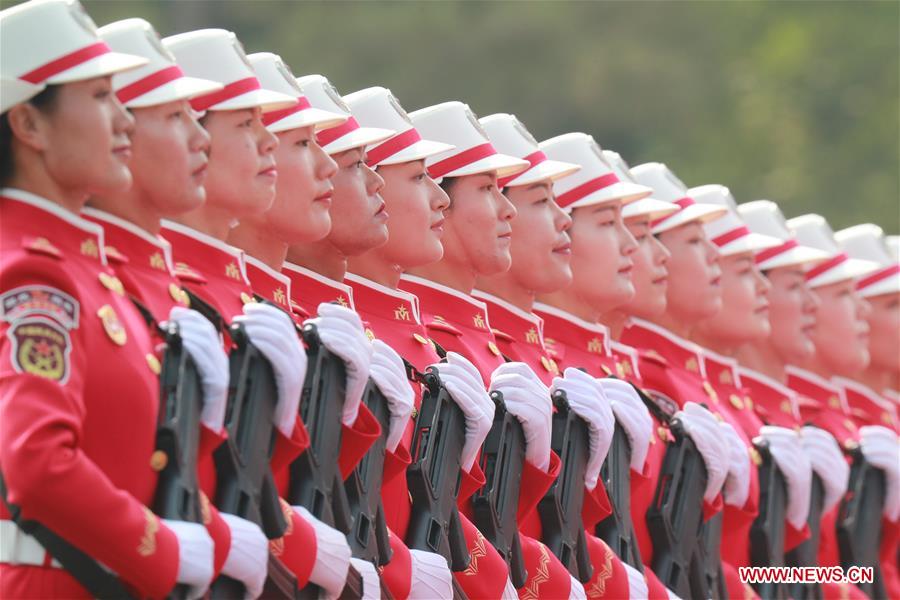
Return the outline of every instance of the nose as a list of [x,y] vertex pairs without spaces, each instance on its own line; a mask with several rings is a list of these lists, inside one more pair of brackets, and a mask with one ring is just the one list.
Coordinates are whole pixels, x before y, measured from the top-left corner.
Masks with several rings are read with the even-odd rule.
[[431,206],[434,211],[444,211],[449,207],[450,201],[448,194],[430,177],[426,175],[430,189]]
[[635,252],[638,248],[637,241],[625,225],[619,213],[616,218],[616,226],[618,231],[620,246],[620,251],[623,256],[629,256]]
[[338,167],[337,163],[331,158],[313,138],[309,141],[314,150],[316,163],[318,167],[316,171],[321,180],[330,179],[337,173]]
[[665,265],[671,257],[671,253],[667,247],[655,236],[651,234],[650,237],[651,237],[654,250],[655,263],[659,265]]
[[376,195],[384,187],[385,183],[384,179],[375,171],[366,165],[363,166],[366,171],[367,181],[367,192],[371,195]]
[[190,117],[193,127],[193,131],[191,137],[191,150],[194,152],[201,152],[208,153],[210,148],[211,141],[211,137],[206,130],[192,114]]
[[704,237],[704,244],[706,249],[707,255],[707,262],[711,265],[719,263],[719,252],[717,246],[711,242],[711,241]]
[[555,198],[553,198],[554,221],[556,224],[557,231],[562,232],[570,230],[573,223],[571,216],[567,213],[555,202]]
[[135,118],[113,94],[112,101],[114,106],[113,123],[113,129],[116,134],[124,134],[129,136],[133,133],[135,126]]
[[754,277],[756,282],[756,289],[758,294],[768,296],[771,290],[772,286],[768,279],[764,276],[757,266],[752,267]]
[[510,200],[494,185],[493,192],[495,200],[498,205],[498,218],[502,221],[509,221],[515,218],[517,214],[517,210]]
[[255,118],[255,124],[258,129],[258,146],[260,154],[263,155],[273,153],[278,146],[279,142],[277,136],[270,132],[263,125],[259,114],[257,114]]
[[821,301],[818,295],[810,288],[808,284],[804,283],[803,285],[804,295],[804,312],[811,314],[815,314],[821,305]]

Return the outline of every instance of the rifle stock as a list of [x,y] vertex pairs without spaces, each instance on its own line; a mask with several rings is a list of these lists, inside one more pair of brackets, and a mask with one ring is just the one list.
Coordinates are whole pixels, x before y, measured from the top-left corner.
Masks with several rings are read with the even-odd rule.
[[[751,550],[751,563],[755,566],[768,566],[779,567],[785,565],[784,546],[787,491],[785,479],[770,452],[764,440],[756,439],[754,444],[762,459],[759,469],[760,491],[760,506],[759,513],[751,528],[750,534]],[[785,598],[787,593],[784,585],[774,582],[756,583],[756,590],[764,598]]]
[[[824,488],[821,478],[813,471],[810,501],[810,509],[807,523],[810,530],[810,537],[785,555],[785,560],[788,566],[803,567],[813,567],[818,566],[817,554],[819,546],[821,519],[823,511],[824,495]],[[790,593],[791,597],[797,600],[818,600],[823,596],[819,584],[810,583],[808,584],[796,584],[791,587]]]
[[601,471],[601,477],[612,505],[613,513],[596,525],[595,534],[605,541],[621,559],[643,573],[643,564],[635,537],[631,516],[630,489],[630,476],[631,448],[626,434],[620,425],[616,423],[610,449]]
[[872,567],[874,575],[872,584],[857,584],[871,598],[887,597],[880,571],[879,551],[882,537],[881,523],[886,487],[884,472],[866,461],[860,449],[856,448],[852,453],[853,461],[851,467],[847,493],[840,505],[837,522],[837,538],[842,566],[846,569],[852,566]]

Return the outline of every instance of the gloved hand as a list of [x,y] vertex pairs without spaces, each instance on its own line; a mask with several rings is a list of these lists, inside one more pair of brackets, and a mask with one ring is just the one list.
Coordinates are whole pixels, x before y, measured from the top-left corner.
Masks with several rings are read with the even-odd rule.
[[502,593],[501,600],[519,600],[519,597],[517,589],[514,586],[508,576],[506,582],[504,589]]
[[[221,339],[212,323],[196,311],[180,306],[175,306],[170,310],[169,321],[177,323],[183,344],[197,368],[203,392],[203,405],[200,416],[202,424],[218,434],[223,428],[227,399],[229,380],[229,365],[228,358],[224,351]],[[166,323],[160,325],[165,328]]]
[[461,457],[461,468],[465,471],[470,471],[492,423],[494,412],[494,404],[485,390],[483,381],[479,372],[467,359],[453,352],[448,352],[446,358],[447,362],[433,365],[438,371],[440,377],[450,395],[463,412],[466,424],[465,441]]
[[728,445],[729,451],[727,472],[723,490],[723,497],[726,504],[739,508],[744,506],[749,495],[750,477],[750,457],[746,446],[733,427],[728,423],[720,422],[719,426]]
[[836,440],[831,434],[820,428],[812,426],[806,426],[802,428],[800,442],[815,474],[819,476],[824,488],[823,512],[827,512],[839,502],[847,490],[850,469]]
[[730,452],[726,441],[719,427],[718,422],[711,412],[702,406],[692,402],[687,402],[682,410],[675,413],[674,417],[680,419],[683,424],[686,433],[694,443],[701,455],[707,470],[707,483],[704,495],[705,502],[713,502],[720,491],[727,475]]
[[586,592],[582,583],[577,579],[574,576],[570,575],[570,580],[571,584],[569,596],[569,600],[587,600]]
[[649,411],[635,389],[628,383],[620,379],[608,378],[599,378],[599,383],[609,401],[617,422],[624,430],[628,438],[631,449],[631,469],[637,472],[642,472],[648,451],[652,434],[653,422]]
[[269,547],[269,542],[259,526],[247,520],[228,513],[220,513],[231,533],[231,543],[229,551],[222,569],[222,574],[242,582],[245,587],[245,599],[251,599],[258,598],[262,593],[266,578]]
[[345,586],[349,567],[351,563],[351,551],[343,533],[327,525],[316,518],[303,507],[293,505],[292,509],[313,526],[315,533],[317,547],[315,562],[309,580],[322,588],[328,597],[337,597]]
[[806,522],[809,511],[811,480],[811,466],[800,442],[800,436],[793,430],[781,427],[771,426],[763,426],[760,430],[760,437],[768,442],[770,452],[786,480],[788,495],[788,501],[786,509],[786,519],[794,529],[802,529]]
[[611,444],[615,423],[613,412],[600,384],[597,379],[575,368],[566,368],[562,378],[554,377],[550,392],[565,391],[570,408],[587,423],[589,432],[589,455],[585,477],[585,487],[590,491],[596,487],[601,469]]
[[377,339],[372,342],[373,353],[370,369],[370,376],[387,400],[390,412],[390,423],[386,442],[387,450],[393,452],[397,447],[408,422],[414,406],[414,392],[408,380],[405,367],[402,359],[395,351],[382,341]]
[[886,487],[885,500],[883,514],[889,521],[896,521],[900,516],[900,447],[898,447],[898,436],[888,428],[881,426],[865,426],[860,429],[861,442],[860,446],[866,460],[874,466],[884,471]]
[[431,600],[437,598],[452,598],[453,594],[452,587],[452,574],[445,559],[441,555],[420,550],[410,549],[411,563],[411,584],[409,596],[409,600]]
[[527,461],[544,472],[548,470],[550,462],[550,446],[552,403],[549,390],[540,380],[528,365],[522,362],[502,363],[491,375],[490,391],[501,391],[507,409],[521,423],[526,443],[525,454]]
[[161,519],[162,523],[174,533],[178,541],[179,560],[176,581],[189,586],[188,596],[192,599],[200,598],[205,594],[212,580],[214,572],[214,544],[205,527],[201,524],[177,520]]
[[307,357],[291,318],[283,311],[271,305],[262,303],[248,303],[243,306],[244,314],[234,317],[233,321],[243,325],[250,340],[272,365],[278,391],[278,399],[274,417],[275,425],[281,433],[287,437],[291,436],[296,422],[303,384],[307,367]]
[[374,565],[370,562],[356,558],[351,558],[350,561],[354,568],[361,574],[363,581],[363,591],[361,600],[380,600],[381,597],[379,577]]
[[627,574],[629,587],[629,598],[639,599],[638,598],[647,599],[649,594],[647,582],[644,575],[639,571],[627,563],[622,560],[622,564],[625,568]]
[[372,345],[366,336],[359,316],[353,311],[340,305],[329,303],[321,303],[318,308],[318,317],[306,321],[316,325],[320,339],[327,349],[342,359],[345,364],[347,379],[346,394],[342,414],[342,423],[351,427],[356,420],[364,391],[368,381],[372,356]]

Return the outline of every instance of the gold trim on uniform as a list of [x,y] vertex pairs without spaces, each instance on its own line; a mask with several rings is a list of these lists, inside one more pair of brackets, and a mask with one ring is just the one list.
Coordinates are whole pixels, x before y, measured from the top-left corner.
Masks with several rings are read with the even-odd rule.
[[755,447],[751,445],[749,451],[750,457],[755,466],[760,466],[762,463],[762,458],[759,452]]
[[704,390],[707,395],[714,403],[718,404],[719,400],[718,395],[716,391],[713,387],[708,381],[704,379],[702,386]]
[[239,268],[235,262],[230,262],[225,269],[225,275],[230,278],[237,280],[241,280],[240,272]]
[[37,237],[28,244],[28,249],[61,256],[61,253],[58,248],[54,245],[45,237]]
[[665,426],[659,426],[657,429],[657,435],[661,441],[667,441],[668,437],[668,432]]
[[609,367],[605,365],[601,365],[601,368],[603,371],[607,376],[612,376],[613,372]]
[[842,422],[845,427],[845,428],[852,432],[857,432],[858,428],[855,423],[851,420],[850,419],[846,419]]
[[476,529],[472,547],[470,549],[471,560],[469,565],[463,573],[465,576],[473,576],[478,574],[478,559],[486,556],[486,540],[479,530]]
[[551,364],[548,358],[547,357],[542,355],[540,359],[541,364],[544,369],[549,372],[552,372]]
[[105,288],[121,296],[124,296],[125,292],[122,282],[115,276],[101,271],[98,275],[98,279]]
[[729,401],[734,408],[738,410],[743,410],[745,407],[744,403],[741,399],[737,394],[731,394],[729,397]]
[[254,298],[245,292],[241,292],[240,294],[240,298],[241,302],[245,305],[254,301]]
[[830,396],[828,400],[828,405],[832,408],[836,408],[834,409],[840,408],[841,404],[839,398],[836,396]]
[[692,356],[685,361],[685,367],[688,371],[695,372],[699,372],[699,367],[698,362],[696,357]]
[[161,472],[166,466],[168,462],[168,456],[164,451],[160,450],[155,450],[151,455],[149,464],[152,470],[156,472]]
[[744,403],[747,408],[747,409],[752,410],[754,409],[754,404],[751,397],[748,395],[744,397]]
[[855,440],[851,439],[847,439],[844,443],[844,445],[845,449],[850,450],[854,450],[858,448],[858,444]]
[[475,328],[486,329],[486,326],[483,315],[481,313],[477,313],[477,314],[473,316],[473,321]]
[[720,383],[728,385],[732,385],[734,383],[732,374],[730,370],[722,370],[719,375],[719,379]]
[[276,303],[281,304],[287,306],[287,300],[286,295],[284,291],[280,286],[273,293],[273,298]]
[[153,353],[148,353],[145,357],[149,368],[155,375],[159,375],[161,372],[161,365],[159,360]]
[[526,342],[533,344],[539,344],[539,337],[537,332],[534,328],[530,328],[525,334]]
[[413,337],[416,341],[420,343],[420,344],[427,345],[429,344],[429,339],[422,335],[418,333],[413,333]]
[[607,582],[613,574],[612,553],[608,547],[604,546],[603,550],[605,558],[604,562],[600,570],[596,574],[596,581],[592,584],[590,588],[586,589],[586,594],[588,598],[601,598],[605,596]]
[[549,565],[550,559],[548,549],[544,544],[539,542],[540,553],[539,564],[530,580],[527,581],[525,586],[520,591],[520,600],[538,600],[541,598],[539,591],[541,585],[550,579],[549,570]]
[[599,338],[595,337],[587,342],[587,351],[590,353],[600,354],[604,354],[604,346],[602,340]]
[[163,271],[166,271],[166,265],[162,255],[158,252],[156,252],[150,256],[149,259],[150,266],[155,269]]
[[81,242],[80,247],[81,254],[95,258],[99,258],[99,250],[98,246],[96,242],[93,238],[88,238]]
[[348,308],[349,304],[347,300],[342,296],[344,295],[339,295],[336,300],[337,303],[343,307]]
[[144,558],[152,555],[156,552],[156,535],[159,530],[159,522],[156,516],[148,508],[143,507],[146,523],[144,533],[137,547],[137,553]]
[[406,306],[401,304],[399,307],[394,310],[394,316],[396,320],[409,321],[411,320],[409,311]]
[[500,356],[501,352],[495,342],[491,341],[488,342],[488,347],[491,353],[495,355],[496,356]]
[[112,306],[105,304],[97,311],[97,315],[100,319],[105,332],[112,342],[122,347],[127,342],[127,335],[126,331],[119,320],[118,316]]
[[377,338],[376,337],[372,329],[367,327],[365,330],[365,334],[369,341],[373,341]]
[[792,414],[793,412],[791,404],[788,400],[783,400],[780,404],[779,406],[781,411],[784,413],[788,414]]

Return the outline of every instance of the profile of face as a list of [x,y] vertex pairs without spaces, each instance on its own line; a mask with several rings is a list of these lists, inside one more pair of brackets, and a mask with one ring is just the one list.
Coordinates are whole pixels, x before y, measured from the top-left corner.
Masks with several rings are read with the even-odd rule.
[[404,270],[437,262],[443,257],[442,237],[445,218],[443,211],[449,206],[449,196],[428,176],[423,159],[390,165],[378,166],[377,173],[384,179],[384,188],[380,191],[390,217],[387,223],[388,241],[379,251],[384,259]]
[[872,365],[880,369],[896,374],[900,374],[900,338],[897,334],[900,329],[900,294],[894,293],[875,296],[867,299],[870,306],[868,321],[870,330],[869,349]]
[[634,296],[625,306],[626,313],[640,318],[651,319],[665,313],[668,276],[667,264],[670,258],[670,254],[666,247],[651,233],[651,222],[649,216],[637,216],[625,220],[625,225],[638,245],[633,255],[632,284],[635,291]]
[[765,275],[770,284],[769,301],[770,343],[784,362],[788,364],[803,364],[813,356],[815,348],[812,336],[816,325],[819,302],[817,297],[808,286],[803,269],[798,266],[786,266],[768,270]]
[[510,273],[516,282],[525,289],[537,293],[550,293],[566,287],[572,282],[571,257],[571,242],[568,232],[572,225],[572,219],[557,205],[550,180],[530,185],[509,187],[504,192],[516,210],[516,216],[511,220],[512,234],[510,253],[512,258]]
[[380,175],[366,165],[364,148],[359,147],[332,155],[338,169],[332,179],[333,187],[332,205],[330,209],[332,228],[326,239],[345,256],[355,256],[386,244],[388,237],[388,213],[380,192],[384,186],[384,181]]
[[133,180],[128,166],[132,153],[129,137],[135,122],[115,96],[110,77],[100,77],[77,82],[64,84],[46,89],[32,102],[19,104],[8,111],[9,124],[14,138],[13,146],[22,145],[41,157],[46,172],[58,188],[68,194],[88,195],[119,192],[128,189]]
[[692,221],[658,234],[658,239],[672,255],[668,263],[667,312],[684,323],[692,324],[715,315],[722,308],[721,273],[717,248],[707,238],[701,223]]
[[756,266],[752,252],[747,252],[720,257],[721,272],[722,308],[714,316],[698,324],[697,329],[710,339],[717,340],[727,346],[734,347],[750,342],[764,339],[770,334],[769,305],[768,295],[771,286]]
[[869,364],[869,326],[867,320],[870,310],[868,302],[859,296],[855,289],[855,280],[847,279],[835,283],[813,288],[820,304],[813,336],[817,359],[823,368],[836,375],[855,376]]
[[615,201],[575,208],[572,214],[573,224],[570,231],[572,246],[571,266],[573,274],[573,282],[570,290],[598,312],[605,313],[625,304],[631,300],[635,291],[632,282],[633,256],[638,247],[636,241],[624,224],[621,213],[621,202]]
[[279,142],[275,154],[278,175],[275,199],[271,207],[264,215],[264,230],[287,244],[315,242],[325,238],[331,229],[332,223],[330,215],[333,187],[330,179],[337,173],[337,165],[317,143],[313,126],[308,126],[277,133]]
[[450,198],[450,204],[445,213],[443,245],[444,249],[444,260],[463,267],[480,276],[489,276],[505,272],[510,268],[511,260],[510,250],[512,233],[511,221],[516,215],[516,209],[497,187],[496,173],[485,173],[454,178],[449,185],[444,187]]
[[260,108],[226,111],[209,111],[201,121],[211,137],[206,187],[208,205],[235,218],[239,218],[262,214],[271,207],[276,191],[277,171],[274,154],[279,140],[266,129],[262,122]]
[[164,217],[173,217],[198,208],[204,203],[206,196],[204,185],[207,173],[208,160],[207,155],[210,145],[210,137],[194,116],[187,100],[179,100],[164,104],[131,110],[136,124],[131,138],[133,154],[130,167],[134,181],[133,187],[141,191],[145,199],[152,204],[158,214]]

